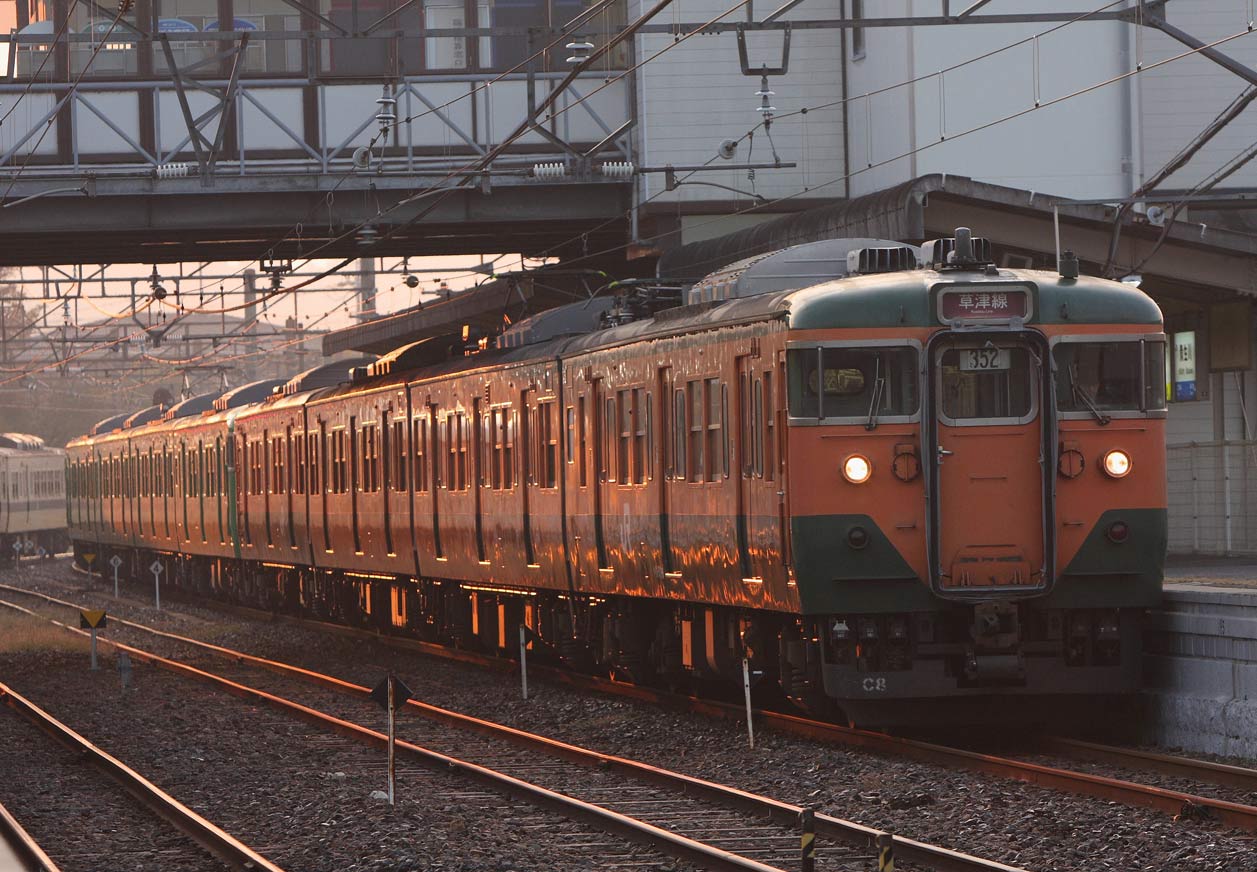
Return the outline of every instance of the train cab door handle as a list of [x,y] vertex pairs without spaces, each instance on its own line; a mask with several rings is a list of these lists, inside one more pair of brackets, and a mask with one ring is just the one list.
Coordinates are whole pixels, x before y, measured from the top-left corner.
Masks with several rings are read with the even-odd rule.
[[941,446],[940,445],[937,449],[938,456],[941,458],[945,456],[950,456],[954,455],[954,452],[946,449]]

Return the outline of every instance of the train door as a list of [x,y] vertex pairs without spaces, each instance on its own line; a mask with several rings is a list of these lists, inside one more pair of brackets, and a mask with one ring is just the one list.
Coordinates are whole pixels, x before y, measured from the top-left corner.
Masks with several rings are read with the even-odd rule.
[[736,534],[739,564],[742,578],[747,579],[753,576],[750,548],[749,517],[756,503],[754,446],[756,435],[753,417],[753,396],[755,375],[751,367],[752,359],[748,356],[738,356],[736,360],[737,374],[736,407],[733,411],[732,421],[737,423],[733,433],[726,435],[733,440],[735,457],[733,467],[734,475],[738,482],[736,505]]
[[483,529],[482,489],[485,479],[484,461],[485,447],[489,442],[488,436],[489,420],[488,413],[482,410],[482,400],[477,398],[473,400],[471,421],[472,451],[472,471],[469,486],[473,492],[474,515],[474,529],[478,561],[484,564],[486,557]]
[[593,515],[596,550],[599,568],[608,568],[608,563],[603,521],[603,489],[607,486],[608,470],[607,444],[609,437],[607,430],[608,423],[614,424],[614,412],[610,416],[610,423],[603,417],[605,390],[602,379],[594,378],[591,387],[591,403],[589,414],[592,425],[593,463],[594,480],[593,485]]
[[[540,439],[542,435],[541,413],[547,408],[539,403],[535,408],[530,406],[529,399],[530,390],[526,388],[520,391],[519,414],[520,440],[519,455],[522,459],[521,467],[525,472],[519,485],[521,497],[522,529],[526,564],[531,566],[536,564],[530,506],[532,496],[531,491],[537,487],[544,474],[544,464],[537,461],[541,454],[535,450],[534,439]],[[533,422],[538,423],[536,435],[533,432]]]
[[[428,480],[430,489],[434,556],[440,560],[445,559],[441,536],[439,496],[443,479],[441,457],[442,448],[448,451],[448,446],[442,446],[439,439],[440,430],[437,404],[430,402],[426,405],[428,413],[426,421],[421,422],[418,444],[422,447],[428,447],[426,461],[429,465],[430,473]],[[430,442],[424,437],[431,436]]]
[[671,500],[671,483],[674,473],[673,445],[670,437],[671,429],[668,422],[674,419],[672,404],[672,368],[668,366],[658,367],[656,390],[659,412],[656,418],[657,435],[654,442],[663,461],[657,467],[661,472],[658,482],[660,537],[660,550],[664,572],[676,571],[670,532]]
[[943,333],[929,345],[932,446],[931,508],[932,516],[931,566],[932,584],[943,595],[961,596],[998,591],[1020,594],[1049,587],[1052,577],[1052,550],[1050,541],[1050,450],[1044,435],[1051,409],[1043,401],[1043,368],[1047,352],[1040,338],[1025,332],[966,333]]

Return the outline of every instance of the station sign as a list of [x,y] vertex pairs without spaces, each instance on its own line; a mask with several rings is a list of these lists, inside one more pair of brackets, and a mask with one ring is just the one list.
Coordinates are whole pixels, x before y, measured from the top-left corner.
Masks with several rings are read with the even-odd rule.
[[1173,334],[1173,370],[1174,400],[1178,402],[1197,400],[1196,331],[1186,331]]

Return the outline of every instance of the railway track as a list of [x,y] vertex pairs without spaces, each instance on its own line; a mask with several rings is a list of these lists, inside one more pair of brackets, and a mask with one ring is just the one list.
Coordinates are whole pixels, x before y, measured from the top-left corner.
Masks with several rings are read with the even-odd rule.
[[[9,748],[22,750],[25,766],[36,771],[42,787],[39,796],[26,798],[31,817],[41,817],[46,834],[56,831],[58,841],[75,840],[75,844],[62,844],[63,850],[81,853],[102,852],[112,864],[131,862],[132,868],[149,869],[165,868],[283,872],[281,868],[173,798],[130,767],[98,747],[11,688],[0,683],[0,702],[29,725],[25,730],[10,721],[1,728]],[[26,869],[53,872],[58,869],[29,834],[6,812],[0,809],[0,826]],[[120,791],[100,791],[98,779],[86,780],[79,776],[79,761],[86,761],[103,776],[115,782]],[[71,753],[57,755],[30,738],[41,732]],[[73,816],[91,814],[91,832],[78,832],[69,822]],[[130,796],[152,814],[136,821]],[[52,796],[53,805],[39,800]],[[9,781],[24,780],[13,773]],[[107,830],[107,840],[98,834]],[[61,823],[68,831],[59,832]]]
[[[1249,832],[1257,832],[1257,806],[1134,781],[848,727],[762,708],[754,713],[756,728],[826,743],[848,746],[951,768],[973,771],[1185,818],[1210,818]],[[1100,763],[1135,772],[1169,775],[1206,785],[1234,787],[1257,792],[1257,770],[1189,758],[1057,737],[1036,737],[1038,752],[1085,763]],[[312,619],[273,613],[242,606],[195,598],[208,607],[262,620],[276,620],[341,636],[372,639],[380,644],[500,671],[519,671],[514,661],[475,652]],[[746,709],[737,705],[677,694],[530,663],[529,672],[571,687],[639,700],[681,711],[744,722]],[[0,585],[0,591],[11,590],[70,605],[45,595]]]
[[0,803],[0,869],[13,870],[17,872],[60,872],[59,868],[47,855],[39,845],[4,806]]
[[[803,807],[628,759],[608,755],[411,700],[404,712],[418,716],[400,721],[406,740],[398,743],[398,754],[421,764],[457,773],[494,790],[508,793],[708,868],[750,870],[796,869],[800,865]],[[111,624],[151,636],[162,644],[185,649],[193,656],[169,657],[113,640],[106,641],[133,657],[274,708],[370,745],[383,746],[385,735],[360,723],[365,718],[380,719],[369,700],[370,688],[301,668],[236,651],[114,617]],[[816,869],[828,870],[895,861],[945,872],[1015,872],[1014,867],[883,832],[817,812],[810,816],[816,840]],[[0,585],[10,593],[23,593],[62,608],[79,608],[75,604],[42,594]],[[199,657],[227,662],[227,667],[212,671],[191,661]],[[281,694],[296,682],[306,687],[300,702]],[[30,614],[35,612],[1,600],[0,605]],[[82,632],[53,620],[72,632]]]

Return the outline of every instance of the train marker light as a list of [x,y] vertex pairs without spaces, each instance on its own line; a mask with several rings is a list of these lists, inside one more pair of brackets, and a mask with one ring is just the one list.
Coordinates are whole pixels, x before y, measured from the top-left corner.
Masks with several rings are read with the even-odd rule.
[[1130,456],[1125,452],[1119,449],[1112,449],[1103,456],[1102,465],[1104,472],[1112,478],[1121,478],[1127,475],[1133,466]]
[[868,533],[863,526],[855,526],[850,529],[847,535],[847,540],[850,547],[857,550],[865,548],[871,540]]
[[1112,542],[1116,544],[1120,544],[1126,541],[1129,535],[1129,527],[1124,521],[1116,521],[1109,525],[1106,531],[1106,537]]
[[862,484],[870,478],[872,470],[870,461],[862,455],[856,454],[848,457],[843,464],[842,471],[845,479],[854,484]]

